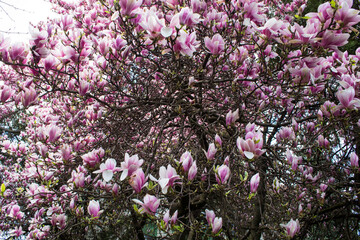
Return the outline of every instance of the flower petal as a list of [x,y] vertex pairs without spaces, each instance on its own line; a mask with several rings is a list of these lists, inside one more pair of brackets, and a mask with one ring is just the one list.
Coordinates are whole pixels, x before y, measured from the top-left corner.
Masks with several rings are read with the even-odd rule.
[[254,154],[253,153],[248,151],[244,151],[244,153],[245,157],[249,159],[253,159],[254,158]]
[[169,27],[163,27],[161,30],[161,35],[166,38],[171,36],[173,31],[173,29]]
[[109,170],[105,170],[102,174],[104,180],[107,182],[111,180],[113,176],[113,171]]

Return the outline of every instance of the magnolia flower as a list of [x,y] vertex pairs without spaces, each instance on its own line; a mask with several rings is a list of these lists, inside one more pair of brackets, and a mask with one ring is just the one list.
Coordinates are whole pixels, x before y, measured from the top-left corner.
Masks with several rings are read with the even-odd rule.
[[53,124],[49,126],[48,125],[47,130],[48,139],[50,142],[54,142],[56,141],[60,138],[60,134],[61,135],[63,130],[59,127],[56,125]]
[[215,170],[216,175],[216,179],[219,185],[220,184],[225,184],[229,178],[230,176],[230,168],[226,165],[221,165],[220,167],[218,166]]
[[212,232],[215,234],[219,232],[222,227],[222,220],[221,216],[219,219],[219,217],[215,217],[211,226],[212,226]]
[[145,178],[145,175],[142,169],[143,168],[138,168],[131,176],[129,182],[130,185],[132,186],[136,193],[140,193],[142,188],[146,185],[147,178]]
[[11,208],[9,216],[13,218],[15,218],[19,220],[22,219],[23,215],[24,217],[24,213],[20,211],[20,207],[17,205],[13,205],[15,206],[11,206],[13,207]]
[[177,17],[180,19],[178,20],[181,25],[186,25],[190,27],[200,22],[200,15],[192,12],[194,11],[188,7],[184,7],[186,8],[182,8],[180,12],[174,16],[174,18]]
[[165,194],[167,193],[168,188],[173,186],[174,185],[176,180],[181,179],[177,174],[175,169],[169,164],[166,169],[164,166],[162,166],[160,167],[159,174],[159,179],[157,180],[152,176],[150,175],[151,180],[158,182],[160,186],[162,189],[162,193]]
[[22,103],[24,107],[26,107],[28,106],[36,100],[37,94],[34,88],[30,87],[30,88],[25,89],[22,95],[21,100]]
[[219,135],[217,133],[215,136],[215,144],[219,146],[220,148],[222,145],[222,141]]
[[320,147],[328,148],[330,145],[329,141],[325,138],[324,139],[323,135],[319,135],[318,138],[318,143]]
[[82,172],[78,172],[74,170],[72,172],[72,178],[70,180],[74,183],[76,187],[84,187],[85,185],[85,174]]
[[210,160],[214,159],[215,155],[217,151],[217,150],[214,143],[211,143],[208,148],[208,151],[204,154],[206,154],[206,158],[209,160]]
[[359,99],[355,99],[355,91],[353,87],[350,87],[344,90],[339,90],[336,95],[340,102],[345,108],[349,108],[354,107],[352,106],[359,107],[360,105],[360,101]]
[[320,45],[324,47],[325,48],[335,49],[336,48],[345,45],[348,41],[349,36],[350,38],[350,34],[346,33],[337,33],[334,31],[326,29],[324,33],[321,40]]
[[220,34],[216,34],[210,39],[209,37],[205,37],[204,41],[206,46],[212,54],[216,55],[221,54],[224,50],[224,41],[221,35]]
[[190,152],[186,151],[185,154],[184,152],[180,158],[180,163],[182,163],[183,170],[187,172],[193,163],[193,159]]
[[212,232],[215,234],[220,231],[220,230],[222,227],[222,218],[216,217],[214,211],[206,209],[205,211],[206,215],[206,218],[208,223],[212,228]]
[[85,96],[88,91],[90,87],[90,83],[84,80],[80,80],[79,83],[79,93],[81,96]]
[[[94,150],[88,153],[83,155],[82,158],[85,165],[91,168],[97,166],[97,164],[101,162],[101,158],[104,156],[105,152],[101,147],[100,149]],[[77,148],[75,145],[75,152]]]
[[165,223],[165,228],[168,224],[169,222],[169,220],[171,224],[175,224],[177,220],[178,212],[178,210],[175,211],[170,220],[170,216],[170,210],[168,210],[164,216],[163,219]]
[[294,221],[292,218],[286,225],[284,224],[279,225],[282,227],[285,227],[287,232],[287,235],[292,238],[293,237],[300,231],[300,225],[298,220]]
[[250,188],[252,193],[255,193],[256,192],[259,185],[260,179],[259,173],[256,174],[251,178],[250,183]]
[[285,127],[281,128],[276,136],[277,141],[280,142],[280,141],[285,139],[290,141],[294,141],[296,137],[294,132],[293,129],[294,128],[288,127]]
[[302,159],[302,157],[295,156],[295,155],[289,150],[286,151],[286,156],[289,164],[291,165],[293,171],[294,169],[294,172],[297,168],[299,163],[301,163]]
[[120,171],[120,168],[117,168],[116,165],[116,160],[112,158],[110,158],[106,160],[106,162],[101,164],[100,166],[100,170],[95,171],[94,173],[102,173],[103,179],[107,182],[111,180],[113,176],[113,173],[117,171]]
[[121,176],[120,179],[121,181],[125,179],[128,176],[130,176],[143,164],[144,160],[139,160],[138,155],[134,155],[130,157],[128,153],[125,153],[125,161],[121,163],[121,171],[123,171]]
[[237,111],[232,112],[231,110],[227,113],[226,118],[226,125],[229,126],[235,123],[239,118],[239,109],[235,110]]
[[88,209],[88,213],[94,218],[98,218],[103,211],[102,209],[100,212],[100,206],[98,201],[92,200],[89,202]]
[[325,192],[328,186],[329,185],[321,183],[320,186],[320,190],[323,192]]
[[262,149],[263,145],[263,141],[262,134],[261,132],[255,130],[249,126],[250,131],[246,133],[245,140],[239,137],[238,138],[236,143],[240,153],[248,159],[253,159],[261,155],[266,151]]
[[18,237],[22,236],[25,232],[23,231],[21,226],[19,227],[15,227],[15,229],[10,231],[10,235],[13,236]]
[[350,162],[352,167],[357,167],[355,168],[359,167],[359,159],[356,153],[352,152],[350,155]]
[[10,87],[5,85],[1,91],[0,89],[0,101],[4,103],[5,102],[11,97],[12,97],[15,91],[10,88]]
[[140,212],[141,213],[145,213],[143,212],[150,214],[150,215],[154,215],[156,213],[158,206],[159,208],[160,200],[158,199],[154,196],[147,194],[146,194],[144,198],[144,202],[141,202],[141,201],[137,199],[133,199],[134,202],[142,206],[139,210]]
[[197,167],[196,162],[195,160],[189,170],[188,175],[188,180],[190,180],[190,181],[194,179],[197,173]]
[[199,42],[196,38],[196,32],[192,32],[192,33],[187,32],[182,29],[181,28],[179,35],[179,36],[176,41],[176,43],[173,48],[175,50],[173,51],[179,52],[183,55],[191,57],[193,56],[193,54],[200,45],[200,40]]
[[129,16],[133,15],[131,13],[135,10],[140,7],[143,1],[144,0],[120,0],[119,3],[121,7],[121,14]]

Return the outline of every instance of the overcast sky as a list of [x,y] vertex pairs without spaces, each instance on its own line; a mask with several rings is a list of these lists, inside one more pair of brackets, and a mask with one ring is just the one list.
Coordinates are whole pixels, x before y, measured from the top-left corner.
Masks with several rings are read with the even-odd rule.
[[56,17],[55,13],[51,12],[51,4],[45,0],[0,0],[0,32],[5,35],[9,36],[9,34],[3,32],[11,32],[10,36],[13,41],[22,41],[27,42],[29,38],[29,22],[36,24],[41,21],[46,21],[47,17]]

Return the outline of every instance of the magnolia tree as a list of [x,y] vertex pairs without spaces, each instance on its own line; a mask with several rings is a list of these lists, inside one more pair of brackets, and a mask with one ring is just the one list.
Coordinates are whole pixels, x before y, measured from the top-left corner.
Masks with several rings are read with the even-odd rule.
[[62,16],[31,28],[31,41],[27,44],[15,43],[1,36],[0,41],[1,78],[0,82],[1,162],[1,199],[0,228],[9,235],[34,239],[209,239],[289,239],[358,238],[360,214],[359,192],[360,116],[359,82],[360,48],[351,54],[343,50],[360,18],[358,11],[352,8],[352,0],[333,0],[320,5],[318,11],[302,15],[307,0],[296,0],[290,3],[268,0],[227,0],[223,1],[179,0],[86,0],[77,1],[53,0],[54,10]]

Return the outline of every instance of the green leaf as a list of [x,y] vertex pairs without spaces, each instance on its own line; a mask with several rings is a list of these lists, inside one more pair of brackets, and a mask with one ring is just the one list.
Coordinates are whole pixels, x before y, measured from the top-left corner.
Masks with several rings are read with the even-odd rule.
[[248,177],[248,172],[246,170],[245,173],[244,181],[246,181]]
[[134,207],[135,212],[139,213],[139,212],[138,208],[136,204],[133,204],[133,209]]
[[255,193],[250,193],[249,197],[248,198],[250,201],[255,195]]
[[294,15],[295,18],[298,19],[302,19],[306,20],[311,19],[311,17],[305,16]]
[[332,8],[334,8],[335,10],[336,6],[336,2],[337,1],[333,0],[330,2]]
[[1,193],[4,193],[6,188],[5,184],[3,182],[1,185]]

